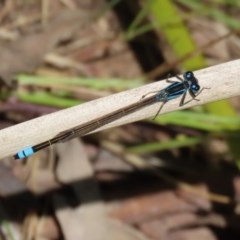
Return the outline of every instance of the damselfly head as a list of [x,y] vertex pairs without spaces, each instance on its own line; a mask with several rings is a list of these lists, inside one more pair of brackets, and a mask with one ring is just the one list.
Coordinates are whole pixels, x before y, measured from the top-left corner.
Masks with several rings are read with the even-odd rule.
[[189,71],[188,71],[186,72],[185,72],[183,76],[186,81],[188,81],[188,83],[190,84],[190,88],[194,91],[193,92],[197,93],[195,92],[199,91],[200,87],[198,83],[198,79],[194,76],[193,72]]

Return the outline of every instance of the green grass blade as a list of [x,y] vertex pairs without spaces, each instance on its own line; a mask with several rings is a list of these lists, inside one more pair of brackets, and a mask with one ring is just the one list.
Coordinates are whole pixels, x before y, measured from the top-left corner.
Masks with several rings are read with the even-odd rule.
[[145,144],[141,144],[136,146],[127,148],[127,152],[134,153],[142,154],[145,153],[151,153],[155,151],[158,151],[169,150],[177,148],[193,146],[202,142],[205,140],[206,140],[206,138],[200,137],[187,137],[182,135],[174,139],[172,139],[167,141],[161,142],[157,142]]
[[66,108],[74,106],[79,104],[82,103],[80,100],[70,99],[54,96],[48,93],[42,91],[38,91],[33,94],[31,93],[25,93],[21,92],[17,93],[18,98],[22,101],[37,104],[49,106],[52,106],[62,108]]
[[[160,26],[161,30],[164,34],[165,37],[171,46],[173,51],[178,58],[180,58],[186,55],[195,51],[197,47],[189,35],[189,33],[175,7],[170,0],[148,0],[147,3],[154,17],[157,26]],[[186,60],[185,60],[183,64],[186,69],[198,69],[206,65],[203,57],[199,54]]]
[[196,0],[190,0],[192,1],[186,0],[178,0],[176,1],[186,6],[195,12],[196,15],[203,15],[211,17],[217,20],[222,22],[231,28],[235,29],[239,29],[239,20],[234,18],[213,6],[215,5],[216,7],[216,4],[205,4],[200,1]]
[[75,78],[53,77],[39,76],[23,75],[18,75],[19,85],[27,85],[31,84],[38,85],[42,85],[51,83],[51,85],[58,84],[66,85],[71,86],[81,86],[95,89],[99,90],[108,89],[115,89],[120,91],[120,90],[138,87],[144,83],[143,80],[138,79],[134,80],[134,79],[129,80],[125,79],[113,79],[105,78],[107,79],[91,78]]
[[155,121],[159,124],[172,124],[187,127],[210,132],[218,132],[233,131],[240,130],[240,119],[236,117],[226,116],[220,116],[212,114],[203,113],[203,112],[181,111],[177,111],[179,112],[174,112],[166,114],[163,115],[156,118]]

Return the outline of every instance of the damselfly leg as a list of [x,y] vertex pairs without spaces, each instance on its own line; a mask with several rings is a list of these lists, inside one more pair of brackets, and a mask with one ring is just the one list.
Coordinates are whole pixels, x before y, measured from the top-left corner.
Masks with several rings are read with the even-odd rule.
[[156,114],[152,120],[156,120],[155,119],[158,115],[162,109],[164,105],[165,105],[167,101],[164,101],[161,105]]

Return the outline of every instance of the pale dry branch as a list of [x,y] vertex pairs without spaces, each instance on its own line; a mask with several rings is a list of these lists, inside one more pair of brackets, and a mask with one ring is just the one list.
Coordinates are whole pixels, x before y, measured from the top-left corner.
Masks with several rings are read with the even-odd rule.
[[[92,101],[73,107],[34,119],[5,129],[1,130],[0,135],[0,159],[14,154],[25,147],[34,145],[52,138],[60,132],[74,127],[100,117],[111,112],[140,100],[143,95],[151,91],[161,90],[169,84],[164,81],[159,81],[138,88],[129,90]],[[224,99],[240,95],[240,60],[235,60],[215,66],[193,72],[198,79],[201,87],[209,87],[210,89],[204,90],[198,97],[199,101],[192,101],[179,108],[179,99],[172,100],[166,103],[161,112],[161,114],[173,111]],[[101,130],[137,121],[154,116],[159,108],[159,102],[150,106],[142,109],[100,128]],[[174,76],[172,80],[176,79]]]

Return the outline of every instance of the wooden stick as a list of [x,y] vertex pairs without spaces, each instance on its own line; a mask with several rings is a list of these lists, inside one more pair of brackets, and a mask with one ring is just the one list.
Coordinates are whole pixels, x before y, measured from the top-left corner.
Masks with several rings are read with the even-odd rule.
[[[0,159],[14,154],[25,147],[34,145],[47,140],[58,134],[58,133],[97,118],[111,112],[140,100],[142,96],[149,92],[163,89],[165,87],[170,84],[163,80],[134,89],[115,94],[95,100],[73,107],[50,114],[10,127],[0,131]],[[165,104],[160,114],[190,107],[240,95],[240,60],[236,60],[225,63],[197,71],[194,71],[194,75],[198,78],[201,88],[207,87],[212,88],[205,90],[197,97],[201,101],[192,101],[179,108],[179,98],[170,101]],[[155,115],[161,103],[157,103],[142,109],[109,124],[97,130],[97,131],[145,119]],[[171,80],[176,80],[176,78],[172,76]]]

